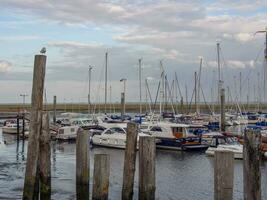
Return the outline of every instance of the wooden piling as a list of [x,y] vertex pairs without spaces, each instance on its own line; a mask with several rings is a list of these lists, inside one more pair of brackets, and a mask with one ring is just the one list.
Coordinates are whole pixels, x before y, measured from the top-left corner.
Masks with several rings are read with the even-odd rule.
[[226,151],[221,150],[223,151],[215,151],[214,166],[214,200],[232,200],[233,198],[233,187],[234,167],[234,153],[230,151]]
[[77,200],[81,200],[88,199],[89,197],[89,178],[90,174],[89,161],[89,135],[87,132],[80,128],[77,133],[76,146],[76,192]]
[[220,107],[221,118],[220,123],[221,121],[220,127],[222,132],[223,131],[224,133],[225,129],[225,89],[221,89],[220,93],[221,91],[220,98],[221,98]]
[[107,200],[108,198],[109,183],[110,165],[110,158],[108,154],[96,154],[94,158],[94,173],[93,190],[92,199],[95,200]]
[[25,113],[23,113],[22,118],[22,135],[24,141],[25,138]]
[[259,130],[251,130],[247,129],[249,130],[245,130],[244,137],[243,158],[244,159],[243,163],[243,167],[244,193],[244,200],[260,200],[261,198],[261,171],[260,167],[261,159],[261,134]]
[[40,166],[40,199],[43,200],[50,200],[51,198],[51,145],[50,147],[51,138],[49,126],[49,115],[46,111],[44,114],[43,112],[42,127],[42,131],[40,137],[40,154],[39,158]]
[[19,119],[19,115],[17,115],[17,140],[19,140],[20,132],[19,121],[20,123]]
[[36,55],[34,63],[33,82],[32,86],[31,111],[29,135],[28,146],[27,159],[24,185],[23,196],[23,200],[32,200],[34,196],[34,188],[36,184],[36,179],[38,167],[39,147],[39,138],[41,130],[42,119],[43,97],[44,81],[45,77],[46,57],[45,55]]
[[56,121],[56,110],[57,98],[55,95],[53,98],[53,122],[55,125]]
[[125,95],[123,91],[121,94],[121,116],[122,118],[125,113]]
[[156,190],[155,183],[155,157],[156,153],[155,138],[153,137],[147,136],[143,136],[139,138],[139,200],[154,200],[155,198],[155,188]]
[[135,171],[136,156],[137,148],[138,125],[138,124],[132,122],[128,122],[127,125],[126,145],[126,146],[124,158],[124,166],[123,177],[122,196],[122,200],[131,200],[133,197],[134,177]]

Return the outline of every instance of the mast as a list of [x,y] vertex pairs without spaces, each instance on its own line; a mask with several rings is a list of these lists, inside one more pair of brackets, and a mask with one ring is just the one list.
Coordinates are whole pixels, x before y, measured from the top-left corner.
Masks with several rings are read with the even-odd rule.
[[197,114],[201,113],[200,112],[199,108],[200,98],[200,82],[201,78],[202,64],[202,57],[200,60],[200,66],[198,78],[198,84],[197,99]]
[[220,58],[220,43],[217,43],[217,56],[218,70],[218,102],[220,105],[220,93],[222,81],[221,80],[221,73]]
[[240,101],[241,104],[242,100],[242,72],[240,72],[239,75],[239,84],[240,86],[239,91]]
[[195,70],[194,74],[195,84],[194,85],[194,89],[195,103],[196,114],[198,114],[197,111],[197,73]]
[[105,114],[107,113],[107,109],[106,111],[107,107],[107,68],[108,56],[108,52],[106,52],[105,57],[105,102],[104,106]]
[[89,70],[88,74],[89,72],[88,77],[89,77],[88,80],[88,114],[92,113],[91,112],[91,103],[90,99],[91,95],[90,92],[91,94],[90,90],[91,86],[91,73],[92,67],[93,66],[89,65]]
[[187,111],[187,113],[189,108],[187,107],[189,106],[188,103],[188,97],[187,84],[185,84],[185,91],[186,99]]
[[164,102],[164,85],[165,81],[164,78],[165,80],[164,70],[162,62],[162,59],[160,62],[161,76],[161,87],[160,92],[161,96],[160,101],[160,114],[161,114],[163,110],[162,107],[162,102]]
[[141,88],[142,90],[141,83],[141,69],[142,71],[141,66],[141,59],[139,59],[139,107],[140,111],[139,111],[141,115],[142,111],[142,93]]

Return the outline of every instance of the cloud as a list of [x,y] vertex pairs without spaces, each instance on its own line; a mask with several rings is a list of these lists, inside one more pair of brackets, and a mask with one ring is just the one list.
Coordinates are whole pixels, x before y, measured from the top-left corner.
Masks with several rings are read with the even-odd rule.
[[12,65],[13,64],[9,62],[4,60],[0,60],[0,72],[5,73],[9,71],[10,71]]

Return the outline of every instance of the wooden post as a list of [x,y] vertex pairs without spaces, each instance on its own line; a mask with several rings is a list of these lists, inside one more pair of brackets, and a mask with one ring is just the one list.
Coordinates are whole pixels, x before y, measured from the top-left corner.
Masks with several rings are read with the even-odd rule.
[[27,159],[24,185],[23,198],[25,200],[32,200],[34,196],[34,188],[36,184],[36,179],[38,167],[39,147],[39,138],[41,130],[42,117],[43,99],[43,94],[45,74],[46,59],[46,55],[36,55],[34,63],[33,82],[32,87],[31,112],[29,136],[28,145]]
[[93,190],[92,199],[95,200],[107,200],[108,198],[109,183],[110,165],[110,158],[108,154],[96,154],[94,158],[94,175]]
[[130,121],[127,125],[126,145],[124,160],[123,182],[122,191],[122,200],[131,200],[133,196],[134,179],[135,169],[136,158],[137,146],[138,125],[138,124],[131,122]]
[[53,98],[53,122],[55,125],[56,121],[56,106],[57,102],[56,104],[57,100],[57,98],[55,95]]
[[89,178],[90,174],[89,161],[89,135],[87,132],[80,128],[77,133],[76,146],[76,190],[77,200],[80,200],[89,199]]
[[19,120],[19,113],[17,116],[17,140],[19,140],[20,133]]
[[233,187],[234,167],[234,153],[230,151],[225,151],[221,150],[223,151],[215,151],[214,168],[214,200],[232,200],[233,198]]
[[220,110],[221,114],[221,118],[220,123],[221,121],[220,127],[222,132],[223,131],[224,133],[225,129],[225,89],[221,89],[221,93],[220,97],[221,99]]
[[155,138],[153,137],[147,136],[143,136],[139,138],[139,199],[142,200],[154,200],[155,198],[155,157],[156,153]]
[[25,113],[23,113],[22,118],[22,122],[23,122],[22,126],[22,130],[23,140],[25,139]]
[[244,200],[260,200],[261,198],[261,171],[260,167],[261,159],[261,134],[259,130],[255,131],[256,130],[245,130],[244,136],[244,140],[243,159],[244,159],[243,163],[243,167],[244,193]]
[[125,115],[125,109],[124,111],[125,107],[125,95],[123,91],[121,94],[121,117],[123,118],[124,113]]
[[49,115],[46,111],[44,114],[43,112],[42,127],[42,131],[40,137],[40,155],[39,159],[40,165],[40,199],[43,200],[50,200],[51,198],[51,148],[50,144],[51,138],[49,126]]

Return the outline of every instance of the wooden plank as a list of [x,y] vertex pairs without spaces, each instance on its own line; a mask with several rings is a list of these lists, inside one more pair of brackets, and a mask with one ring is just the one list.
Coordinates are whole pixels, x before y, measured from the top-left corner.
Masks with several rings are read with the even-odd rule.
[[234,167],[234,153],[230,151],[215,151],[214,164],[214,200],[232,200],[233,198],[233,187]]
[[31,111],[31,115],[29,133],[28,146],[27,159],[25,177],[23,195],[23,199],[31,200],[34,196],[34,188],[36,184],[36,180],[38,164],[39,150],[39,138],[41,130],[42,118],[43,97],[44,81],[45,77],[46,57],[45,55],[36,55],[34,63],[33,82],[32,86]]
[[261,198],[261,171],[260,167],[261,161],[261,144],[262,140],[261,138],[261,134],[259,130],[251,130],[247,129],[249,130],[245,130],[244,136],[244,140],[243,159],[244,159],[243,163],[243,167],[244,195],[244,200],[260,200]]
[[50,147],[51,138],[49,126],[49,114],[46,112],[43,113],[42,126],[42,131],[40,137],[40,155],[39,159],[40,165],[40,199],[43,200],[50,200],[51,198],[51,145]]
[[109,155],[105,154],[96,154],[94,158],[94,175],[93,190],[92,199],[95,200],[107,200],[108,198],[109,183],[110,165],[110,159]]
[[136,156],[137,150],[137,144],[138,128],[138,124],[137,124],[133,122],[128,122],[127,125],[126,145],[124,160],[123,182],[122,191],[122,200],[131,200],[133,197],[134,177],[135,173]]
[[76,195],[78,200],[90,199],[89,198],[89,178],[90,174],[89,161],[89,135],[87,132],[80,128],[78,130],[76,142]]
[[156,150],[155,139],[154,137],[146,136],[141,136],[143,137],[139,137],[139,199],[142,200],[154,200],[155,198],[155,188],[156,190],[155,183],[155,160]]

